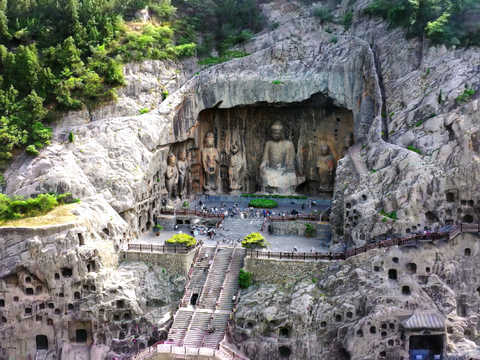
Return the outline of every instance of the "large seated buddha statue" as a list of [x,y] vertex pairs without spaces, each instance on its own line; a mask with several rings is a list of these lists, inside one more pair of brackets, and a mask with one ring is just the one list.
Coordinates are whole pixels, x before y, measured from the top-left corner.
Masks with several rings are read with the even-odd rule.
[[295,192],[295,187],[305,180],[296,175],[295,158],[296,160],[295,148],[292,141],[284,139],[284,126],[280,121],[276,121],[271,128],[271,132],[273,140],[267,141],[265,147],[260,170],[262,189],[263,193],[267,192],[268,187],[276,193],[282,194]]

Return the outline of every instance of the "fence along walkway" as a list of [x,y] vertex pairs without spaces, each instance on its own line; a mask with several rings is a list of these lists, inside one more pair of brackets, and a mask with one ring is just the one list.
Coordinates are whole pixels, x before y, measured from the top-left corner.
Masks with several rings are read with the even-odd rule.
[[309,260],[313,261],[324,260],[345,260],[351,257],[368,251],[373,249],[384,248],[394,246],[416,246],[418,243],[436,241],[437,240],[450,241],[458,235],[462,233],[480,233],[480,224],[461,224],[455,226],[448,232],[424,234],[415,234],[401,238],[390,239],[369,244],[344,252],[331,253],[319,252],[308,253],[302,252],[281,252],[259,251],[247,250],[247,256],[253,258],[281,259],[288,260]]

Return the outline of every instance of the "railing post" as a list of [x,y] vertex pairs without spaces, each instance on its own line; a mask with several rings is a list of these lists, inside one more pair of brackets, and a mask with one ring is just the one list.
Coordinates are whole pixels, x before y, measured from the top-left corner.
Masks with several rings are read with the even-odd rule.
[[142,252],[142,244],[140,244],[140,252]]
[[153,244],[151,244],[151,252],[153,252]]
[[270,250],[268,253],[268,259],[270,259]]

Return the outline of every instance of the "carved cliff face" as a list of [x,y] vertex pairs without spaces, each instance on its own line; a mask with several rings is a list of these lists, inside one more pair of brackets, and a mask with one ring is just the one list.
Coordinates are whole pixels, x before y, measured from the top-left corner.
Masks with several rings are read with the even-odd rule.
[[[204,148],[209,147],[218,148],[219,160],[218,194],[227,194],[229,190],[228,159],[230,154],[235,154],[242,149],[245,160],[241,178],[242,192],[247,193],[253,193],[261,190],[262,184],[259,171],[267,141],[279,142],[284,139],[293,143],[295,150],[296,173],[305,175],[304,182],[296,187],[295,192],[310,195],[318,195],[318,188],[320,180],[316,165],[319,156],[322,156],[322,145],[328,145],[327,153],[333,156],[335,163],[343,156],[344,142],[347,135],[352,133],[353,127],[353,113],[345,109],[333,106],[327,98],[317,94],[308,100],[300,103],[284,104],[277,106],[269,105],[236,107],[231,109],[210,109],[202,111],[199,115],[199,122],[195,139],[204,139],[206,134],[211,132],[214,136],[203,144]],[[204,179],[199,180],[203,183]]]

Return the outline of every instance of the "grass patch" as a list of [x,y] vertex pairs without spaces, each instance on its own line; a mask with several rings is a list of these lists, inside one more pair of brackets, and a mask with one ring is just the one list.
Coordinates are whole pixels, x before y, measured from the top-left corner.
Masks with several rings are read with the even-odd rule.
[[63,224],[75,221],[78,217],[71,212],[76,206],[76,204],[69,204],[67,205],[61,205],[49,212],[43,215],[34,217],[28,217],[12,220],[0,221],[0,227],[40,227],[54,225]]
[[275,201],[267,199],[256,199],[251,201],[250,201],[248,206],[250,207],[257,208],[267,208],[271,209],[272,208],[276,208],[278,205],[279,204]]
[[241,58],[250,55],[249,53],[240,51],[225,51],[222,56],[216,57],[209,57],[205,59],[198,62],[199,65],[211,66],[219,64],[225,62],[229,61],[235,58]]
[[411,145],[406,148],[409,150],[415,152],[418,154],[421,154],[421,151],[413,146]]
[[241,288],[245,289],[249,287],[250,287],[252,280],[252,273],[246,271],[242,268],[239,273],[239,284]]
[[463,103],[467,102],[473,97],[476,92],[475,90],[471,89],[466,89],[464,92],[455,99],[455,102],[459,103]]
[[415,127],[419,127],[425,123],[425,120],[421,119],[423,120],[418,121],[415,125]]

